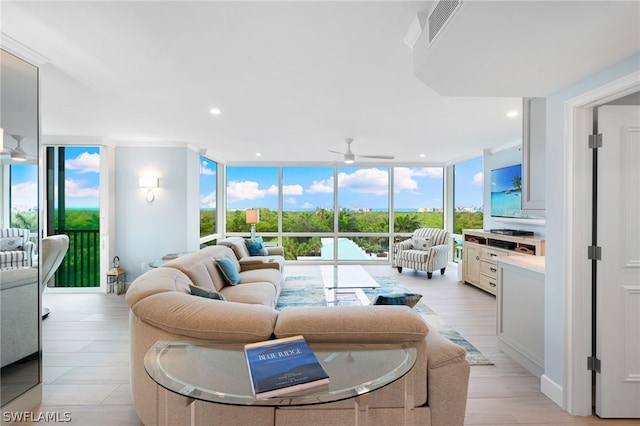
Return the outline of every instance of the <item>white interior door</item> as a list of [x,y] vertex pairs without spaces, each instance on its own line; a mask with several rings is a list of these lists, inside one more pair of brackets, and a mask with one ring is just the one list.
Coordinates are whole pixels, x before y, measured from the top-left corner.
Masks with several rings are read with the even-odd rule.
[[597,325],[596,356],[601,362],[601,373],[596,375],[596,414],[601,417],[612,418],[640,418],[640,107],[612,105],[598,108],[598,131],[603,137],[603,146],[598,151],[598,193],[597,210],[598,244],[602,249],[602,259],[597,265]]

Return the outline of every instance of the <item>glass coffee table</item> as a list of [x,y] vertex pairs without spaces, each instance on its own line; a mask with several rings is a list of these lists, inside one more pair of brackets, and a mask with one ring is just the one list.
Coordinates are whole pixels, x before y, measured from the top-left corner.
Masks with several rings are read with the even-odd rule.
[[326,301],[328,305],[367,305],[371,303],[362,289],[367,288],[377,288],[381,285],[369,275],[361,265],[321,265],[320,269]]
[[329,384],[299,392],[261,400],[253,399],[248,369],[244,353],[244,344],[225,342],[171,342],[159,341],[147,351],[144,361],[145,370],[152,379],[160,385],[157,396],[158,408],[158,424],[167,424],[168,412],[166,401],[167,391],[188,397],[188,403],[184,413],[186,425],[194,419],[194,401],[199,400],[214,403],[243,406],[271,406],[278,407],[320,404],[354,398],[355,407],[355,425],[368,424],[368,397],[370,393],[400,379],[404,379],[405,403],[405,423],[410,425],[413,406],[413,379],[409,372],[416,361],[417,351],[413,343],[381,344],[340,344],[310,343],[311,347],[330,377]]

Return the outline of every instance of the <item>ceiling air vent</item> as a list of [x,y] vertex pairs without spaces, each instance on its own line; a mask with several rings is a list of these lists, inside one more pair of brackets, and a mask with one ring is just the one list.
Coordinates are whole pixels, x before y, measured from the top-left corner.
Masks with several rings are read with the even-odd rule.
[[454,13],[462,4],[462,0],[440,0],[429,16],[428,20],[429,28],[429,43],[430,45],[433,41],[442,30],[446,24],[451,18]]

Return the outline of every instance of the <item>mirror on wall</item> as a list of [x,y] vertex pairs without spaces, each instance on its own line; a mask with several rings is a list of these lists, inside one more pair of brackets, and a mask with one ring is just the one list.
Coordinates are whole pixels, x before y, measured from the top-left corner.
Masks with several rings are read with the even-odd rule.
[[39,140],[38,97],[38,68],[5,51],[0,49],[0,139],[0,355],[1,359],[0,400],[3,407],[40,383],[41,356],[40,351],[40,288],[38,276],[39,217],[38,199],[38,162]]

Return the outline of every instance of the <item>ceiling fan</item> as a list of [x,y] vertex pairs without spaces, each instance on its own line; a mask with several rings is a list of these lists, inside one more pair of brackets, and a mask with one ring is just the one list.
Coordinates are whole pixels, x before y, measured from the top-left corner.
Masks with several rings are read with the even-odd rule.
[[27,138],[20,135],[13,135],[12,133],[11,137],[16,140],[17,144],[16,148],[12,149],[7,149],[3,150],[1,154],[9,158],[14,161],[22,162],[26,161],[31,158],[36,158],[28,154],[21,146],[22,141]]
[[328,151],[337,154],[343,155],[343,163],[350,164],[354,162],[356,157],[363,158],[378,159],[391,160],[395,158],[393,155],[355,155],[351,150],[351,143],[354,141],[353,138],[348,138],[344,141],[347,143],[347,151],[345,153],[331,150]]

